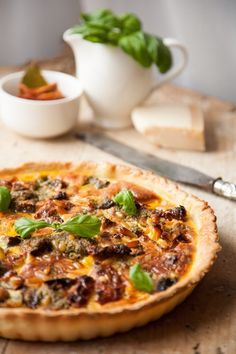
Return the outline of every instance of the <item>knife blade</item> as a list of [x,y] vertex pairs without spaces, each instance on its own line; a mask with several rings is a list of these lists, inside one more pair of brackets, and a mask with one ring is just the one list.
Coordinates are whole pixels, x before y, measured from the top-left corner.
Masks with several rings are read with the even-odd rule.
[[160,158],[129,146],[109,137],[103,133],[90,131],[76,134],[76,137],[85,142],[95,146],[100,149],[132,164],[141,168],[150,170],[157,173],[162,176],[178,182],[193,186],[236,201],[236,184],[224,181],[223,181],[221,177],[215,178],[211,177],[193,168]]

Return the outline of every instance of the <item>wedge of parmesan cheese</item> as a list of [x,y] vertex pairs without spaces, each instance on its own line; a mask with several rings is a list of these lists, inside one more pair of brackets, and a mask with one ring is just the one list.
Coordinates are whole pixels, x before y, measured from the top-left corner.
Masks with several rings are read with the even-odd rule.
[[147,137],[150,141],[159,146],[170,148],[205,151],[204,126],[204,119],[202,111],[197,105],[189,105],[189,106],[173,104],[160,104],[155,106],[141,106],[134,109],[131,115],[133,123],[136,129]]

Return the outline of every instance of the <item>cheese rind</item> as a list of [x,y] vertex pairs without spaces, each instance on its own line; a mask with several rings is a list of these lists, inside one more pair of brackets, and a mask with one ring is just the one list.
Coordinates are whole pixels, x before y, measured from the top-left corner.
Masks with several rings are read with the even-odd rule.
[[162,104],[154,106],[148,106],[138,107],[132,111],[131,118],[136,129],[147,137],[150,141],[159,146],[170,148],[205,151],[204,126],[204,118],[201,109],[195,105],[188,106],[180,105],[167,105]]

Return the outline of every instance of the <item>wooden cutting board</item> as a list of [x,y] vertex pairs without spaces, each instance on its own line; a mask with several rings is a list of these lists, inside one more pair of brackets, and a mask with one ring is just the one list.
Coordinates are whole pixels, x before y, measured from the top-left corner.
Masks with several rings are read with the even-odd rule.
[[[236,354],[236,222],[236,203],[221,198],[192,188],[185,188],[207,200],[216,211],[222,250],[215,264],[210,272],[186,301],[165,317],[142,328],[136,329],[124,334],[119,334],[107,339],[99,339],[85,342],[65,343],[29,343],[0,339],[0,353],[6,354],[128,354]],[[156,102],[198,103],[204,109],[206,122],[207,151],[204,153],[158,149],[149,143],[132,128],[110,134],[125,142],[162,157],[197,168],[213,176],[221,176],[236,183],[236,107],[232,104],[188,90],[166,85],[154,93],[149,99],[147,105]],[[80,159],[87,159],[99,161],[120,161],[116,158],[75,139],[74,133],[57,139],[44,141],[26,139],[16,135],[7,129],[0,122],[0,167],[14,166],[26,161],[53,160],[66,161],[70,160],[75,162]],[[64,60],[54,63],[46,63],[45,67],[60,69],[71,72],[73,65]]]

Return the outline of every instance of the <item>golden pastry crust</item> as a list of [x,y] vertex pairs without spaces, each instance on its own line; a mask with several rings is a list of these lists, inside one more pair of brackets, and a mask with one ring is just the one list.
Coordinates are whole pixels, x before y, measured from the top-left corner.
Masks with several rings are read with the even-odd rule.
[[101,178],[106,178],[117,181],[126,181],[145,188],[154,192],[161,197],[176,205],[183,205],[196,225],[197,235],[195,246],[195,255],[193,263],[188,273],[178,282],[163,292],[157,292],[138,302],[106,307],[101,307],[95,310],[83,308],[71,308],[64,310],[54,310],[19,308],[0,308],[0,335],[7,338],[30,340],[55,341],[59,340],[68,341],[79,339],[88,339],[100,336],[109,336],[116,332],[122,332],[141,325],[158,318],[169,311],[188,296],[197,284],[209,270],[213,263],[220,248],[217,234],[216,219],[213,211],[207,203],[190,194],[183,191],[174,183],[164,178],[157,176],[150,172],[127,166],[111,164],[98,164],[91,162],[82,162],[75,166],[69,163],[28,163],[18,168],[12,169],[5,169],[0,171],[0,178],[7,178],[11,176],[26,175],[34,172],[56,170],[60,172],[64,170],[76,172]]

